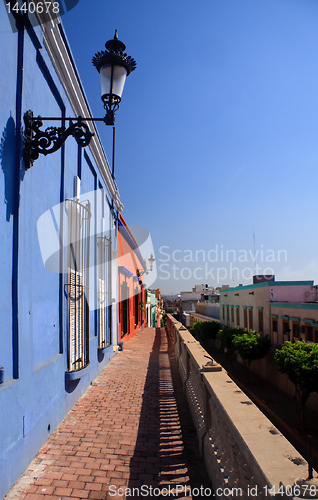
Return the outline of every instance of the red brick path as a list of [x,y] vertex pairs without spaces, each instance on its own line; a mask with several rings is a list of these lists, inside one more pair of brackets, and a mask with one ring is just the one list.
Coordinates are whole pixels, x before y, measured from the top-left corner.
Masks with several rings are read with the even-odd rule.
[[[6,496],[6,500],[53,500],[70,498],[74,499],[161,498],[176,498],[176,485],[179,489],[178,498],[185,498],[184,487],[205,489],[205,499],[211,487],[203,464],[198,454],[198,445],[172,354],[169,350],[165,329],[146,328],[139,331],[109,363],[42,448],[27,470]],[[193,497],[199,500],[198,489]],[[164,495],[158,497],[159,487]],[[188,489],[187,498],[191,498]]]

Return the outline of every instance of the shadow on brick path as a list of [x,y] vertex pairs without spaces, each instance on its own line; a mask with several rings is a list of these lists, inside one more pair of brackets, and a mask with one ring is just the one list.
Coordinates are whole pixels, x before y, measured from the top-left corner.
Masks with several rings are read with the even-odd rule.
[[[162,497],[175,498],[191,497],[190,492],[194,492],[196,499],[207,498],[207,494],[212,493],[204,463],[199,454],[197,438],[187,403],[182,391],[182,385],[172,351],[169,347],[165,329],[157,328],[152,351],[150,355],[147,376],[144,389],[138,434],[134,453],[130,463],[130,479],[128,487],[132,490],[146,486],[144,492],[157,493],[162,492]],[[145,461],[147,473],[140,476],[140,467]],[[154,487],[153,492],[149,491],[146,487]]]
[[[79,500],[84,499],[101,500],[133,498],[177,498],[175,488],[179,486],[178,498],[184,498],[184,487],[204,488],[206,499],[211,488],[203,463],[198,452],[198,444],[172,352],[168,346],[165,329],[143,328],[125,345],[123,351],[116,354],[49,438],[25,472],[7,494],[6,500]],[[201,496],[198,489],[192,497],[199,500]],[[158,488],[155,496],[149,487]],[[139,487],[139,494],[131,489]],[[186,498],[190,498],[188,489]]]

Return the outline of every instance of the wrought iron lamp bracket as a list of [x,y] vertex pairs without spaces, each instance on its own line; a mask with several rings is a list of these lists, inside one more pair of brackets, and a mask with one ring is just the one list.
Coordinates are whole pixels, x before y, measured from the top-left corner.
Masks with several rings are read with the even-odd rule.
[[101,241],[105,241],[103,242],[107,245],[110,245],[111,243],[111,236],[98,236],[98,238],[97,239]]
[[80,117],[76,118],[63,118],[71,123],[67,129],[65,126],[57,127],[48,126],[45,130],[41,130],[44,120],[62,120],[62,118],[50,118],[34,117],[33,112],[30,110],[25,113],[24,118],[25,127],[24,144],[23,157],[27,170],[33,165],[34,161],[38,159],[40,154],[47,155],[55,152],[59,150],[69,136],[73,136],[80,147],[85,147],[89,145],[90,141],[94,134],[89,130],[88,125],[83,121],[104,121],[104,119],[89,119]]
[[140,277],[144,275],[144,274],[148,275],[149,274],[149,270],[147,269],[136,269],[136,273],[137,277]]

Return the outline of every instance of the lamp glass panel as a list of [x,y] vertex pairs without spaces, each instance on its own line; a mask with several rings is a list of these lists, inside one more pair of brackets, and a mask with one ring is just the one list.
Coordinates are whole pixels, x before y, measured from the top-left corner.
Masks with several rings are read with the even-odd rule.
[[111,89],[111,83],[112,65],[106,64],[101,67],[100,71],[101,83],[101,92],[102,96],[106,94],[110,94],[111,93],[121,97],[123,90],[127,74],[126,69],[122,66],[113,66],[113,83]]

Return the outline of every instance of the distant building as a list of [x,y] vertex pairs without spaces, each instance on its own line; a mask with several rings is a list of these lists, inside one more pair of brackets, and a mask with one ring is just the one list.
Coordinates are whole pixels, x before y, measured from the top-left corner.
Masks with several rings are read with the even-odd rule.
[[163,307],[167,313],[168,310],[178,311],[180,307],[180,299],[177,295],[177,297],[171,296],[162,296],[162,299]]
[[220,323],[233,328],[243,328],[248,331],[254,330],[264,335],[269,335],[273,344],[281,344],[288,340],[303,340],[309,342],[318,342],[318,290],[313,281],[269,281],[264,277],[263,281],[259,276],[254,284],[224,289],[220,289]]
[[195,311],[191,311],[189,314],[190,317],[189,322],[189,326],[192,327],[194,323],[199,321],[203,322],[208,321],[220,321],[220,303],[215,303],[197,302],[195,307]]
[[195,285],[191,291],[181,292],[180,297],[180,306],[182,311],[195,311],[195,305],[198,301],[202,302],[206,301],[207,302],[219,302],[219,292],[212,287],[210,287],[206,284],[202,284],[200,285]]

